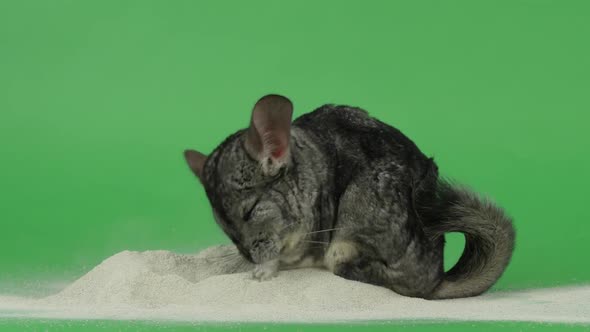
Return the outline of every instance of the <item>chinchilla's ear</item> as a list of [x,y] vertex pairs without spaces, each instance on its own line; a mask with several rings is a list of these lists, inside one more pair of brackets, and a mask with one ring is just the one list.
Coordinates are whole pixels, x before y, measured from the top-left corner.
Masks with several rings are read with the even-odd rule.
[[205,163],[207,159],[207,156],[197,151],[193,150],[185,150],[184,153],[185,158],[188,165],[194,174],[202,181],[203,168]]
[[245,144],[247,152],[255,159],[261,162],[263,171],[267,174],[273,174],[290,160],[290,135],[293,106],[290,100],[283,96],[277,95],[268,95],[263,97],[256,103],[252,112],[251,123],[247,131]]

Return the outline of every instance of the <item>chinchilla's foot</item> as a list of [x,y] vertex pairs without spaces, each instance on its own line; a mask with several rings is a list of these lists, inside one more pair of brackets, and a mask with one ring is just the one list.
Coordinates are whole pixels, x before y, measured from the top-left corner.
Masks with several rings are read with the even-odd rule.
[[253,271],[253,278],[262,281],[270,280],[278,274],[279,260],[272,260],[256,265]]

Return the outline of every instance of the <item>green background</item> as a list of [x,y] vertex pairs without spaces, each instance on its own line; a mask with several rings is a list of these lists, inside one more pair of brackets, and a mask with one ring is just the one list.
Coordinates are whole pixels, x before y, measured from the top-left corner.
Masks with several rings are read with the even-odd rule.
[[[494,289],[513,289],[589,282],[590,265],[584,262],[589,251],[590,210],[586,207],[590,183],[589,130],[590,90],[590,1],[311,1],[63,1],[0,0],[0,293],[49,292],[78,277],[107,257],[121,250],[166,249],[189,253],[210,245],[228,242],[213,220],[203,190],[184,164],[182,150],[189,147],[208,153],[229,134],[247,125],[252,104],[265,93],[283,93],[293,100],[297,116],[327,102],[361,106],[380,119],[399,128],[438,162],[441,172],[495,198],[514,218],[518,233],[514,261]],[[460,237],[453,236],[448,255],[454,258],[461,249]]]

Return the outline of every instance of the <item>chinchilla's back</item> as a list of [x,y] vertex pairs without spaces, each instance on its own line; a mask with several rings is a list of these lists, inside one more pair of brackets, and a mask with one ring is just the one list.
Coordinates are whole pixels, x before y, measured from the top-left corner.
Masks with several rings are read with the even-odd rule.
[[320,146],[329,164],[327,166],[333,173],[338,193],[345,189],[352,176],[378,160],[387,160],[405,168],[408,176],[401,181],[407,181],[410,186],[416,185],[420,180],[431,168],[436,167],[432,159],[425,156],[418,148],[414,142],[397,129],[372,117],[364,110],[354,107],[327,104],[311,112],[303,115],[294,121],[293,125],[302,129]]

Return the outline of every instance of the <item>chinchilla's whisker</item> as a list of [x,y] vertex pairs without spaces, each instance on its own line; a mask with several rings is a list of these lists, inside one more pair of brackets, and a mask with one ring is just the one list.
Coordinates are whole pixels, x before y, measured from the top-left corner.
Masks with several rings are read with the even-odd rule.
[[327,229],[315,231],[310,232],[306,233],[306,235],[310,234],[314,234],[319,233],[327,232],[335,230],[345,229],[343,228],[330,228],[332,229]]
[[321,241],[315,241],[307,240],[303,240],[303,242],[312,243],[323,244],[327,245],[331,244],[329,242]]
[[292,227],[296,224],[294,223],[292,223],[290,224],[286,226],[285,226],[278,231],[281,232],[290,227]]

